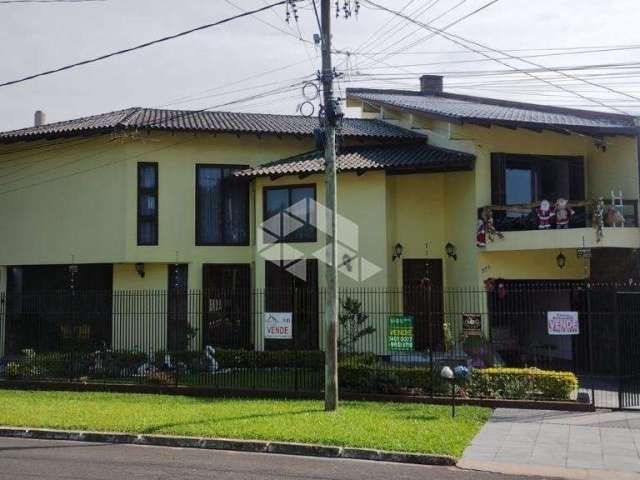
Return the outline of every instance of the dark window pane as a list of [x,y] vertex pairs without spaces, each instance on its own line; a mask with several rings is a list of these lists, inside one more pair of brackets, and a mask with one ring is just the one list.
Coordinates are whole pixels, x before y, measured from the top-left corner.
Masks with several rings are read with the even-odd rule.
[[139,245],[151,245],[155,243],[155,226],[154,222],[144,221],[140,221],[139,226]]
[[533,172],[529,169],[506,168],[506,204],[512,204],[529,203],[535,200],[532,191],[533,176]]
[[226,194],[224,200],[224,242],[228,244],[239,244],[248,243],[249,238],[248,223],[248,205],[247,200],[249,196],[249,186],[247,182],[231,178],[225,181],[225,188]]
[[232,175],[235,168],[212,166],[197,166],[197,191],[196,220],[197,230],[196,235],[198,244],[245,244],[249,243],[248,214],[248,207],[249,189],[247,183],[236,180]]
[[197,198],[198,203],[197,207],[198,243],[221,243],[222,239],[220,226],[222,216],[221,215],[222,197],[223,193],[222,188],[222,169],[213,167],[198,167],[197,189],[198,193]]
[[[310,242],[315,241],[316,210],[315,205],[315,191],[313,187],[285,187],[265,190],[264,226],[265,234],[265,242],[271,242],[274,235],[279,241],[294,242]],[[274,219],[281,214],[279,221]]]
[[313,187],[300,187],[291,189],[291,201],[294,213],[300,220],[304,220],[303,225],[291,232],[287,239],[289,241],[315,241],[315,236],[316,214],[314,192]]
[[158,167],[157,163],[138,163],[138,216],[137,220],[138,226],[138,245],[158,245]]
[[156,188],[156,169],[155,165],[141,165],[139,173],[139,185],[141,189],[146,188],[152,189]]
[[157,199],[155,194],[141,194],[140,199],[140,216],[152,216],[156,214],[157,208]]

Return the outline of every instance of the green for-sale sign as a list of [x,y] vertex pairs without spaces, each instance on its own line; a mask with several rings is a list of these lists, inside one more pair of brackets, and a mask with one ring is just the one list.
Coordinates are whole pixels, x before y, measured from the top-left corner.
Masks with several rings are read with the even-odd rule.
[[415,349],[414,336],[414,320],[412,316],[400,315],[395,315],[390,317],[389,316],[388,331],[388,347],[389,351],[412,351]]

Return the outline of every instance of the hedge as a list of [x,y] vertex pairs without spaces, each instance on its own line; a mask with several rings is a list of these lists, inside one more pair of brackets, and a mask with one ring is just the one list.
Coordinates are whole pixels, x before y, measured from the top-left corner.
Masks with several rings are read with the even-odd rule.
[[574,373],[568,372],[542,370],[534,368],[488,368],[473,370],[468,384],[465,388],[466,393],[472,398],[525,399],[569,400],[572,394],[578,387],[578,381]]
[[[353,367],[341,364],[339,368],[339,377],[340,387],[353,392],[399,394],[430,394],[432,377],[430,368],[395,367],[385,366],[378,367],[372,366],[365,366]],[[433,376],[433,389],[435,394],[445,394],[447,387],[436,372]]]

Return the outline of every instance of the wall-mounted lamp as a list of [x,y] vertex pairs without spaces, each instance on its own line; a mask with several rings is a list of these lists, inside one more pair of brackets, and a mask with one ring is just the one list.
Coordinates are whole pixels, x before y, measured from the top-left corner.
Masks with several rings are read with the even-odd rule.
[[135,269],[138,275],[142,278],[146,277],[145,276],[145,264],[143,263],[136,263],[135,265]]
[[342,264],[346,269],[349,273],[353,270],[352,259],[349,254],[345,253],[342,260],[343,260]]
[[457,261],[457,250],[456,246],[449,242],[445,246],[445,251],[448,257],[454,259],[452,260]]
[[565,268],[567,259],[566,258],[562,252],[560,252],[556,258],[556,262],[558,267],[561,269]]
[[74,264],[70,264],[72,265],[69,265],[68,269],[70,273],[70,274],[74,275],[78,273],[79,269],[78,265]]
[[394,261],[397,259],[402,257],[403,253],[403,246],[399,243],[395,245],[394,249],[394,253],[392,257],[392,261]]

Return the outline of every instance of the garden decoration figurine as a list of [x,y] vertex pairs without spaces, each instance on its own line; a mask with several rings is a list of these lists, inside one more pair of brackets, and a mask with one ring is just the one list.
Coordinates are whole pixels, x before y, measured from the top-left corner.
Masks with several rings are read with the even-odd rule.
[[504,235],[495,228],[494,223],[492,210],[488,207],[484,207],[482,210],[481,217],[478,221],[476,232],[476,245],[480,248],[485,247],[487,240],[493,242],[496,238],[503,239]]
[[606,213],[604,221],[605,225],[609,227],[624,227],[625,219],[620,210],[613,205],[606,207]]
[[207,369],[209,373],[213,373],[217,371],[219,367],[218,363],[215,358],[216,353],[215,348],[208,344],[205,348],[205,356],[207,364]]
[[556,203],[553,211],[556,221],[556,229],[568,229],[569,227],[570,221],[575,212],[568,204],[567,199],[559,198]]
[[542,200],[539,207],[537,208],[536,212],[538,219],[538,229],[543,230],[548,230],[551,226],[551,220],[554,216],[554,212],[552,211],[551,206],[548,200]]
[[596,229],[596,236],[597,242],[600,242],[604,235],[604,226],[605,206],[604,201],[602,197],[595,201],[593,211],[593,225]]

